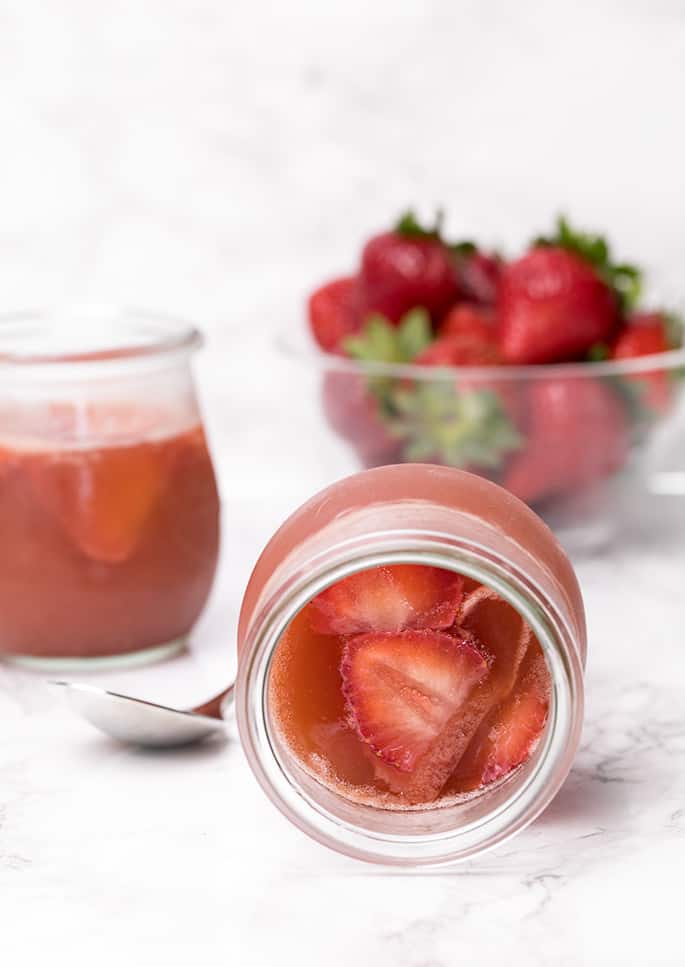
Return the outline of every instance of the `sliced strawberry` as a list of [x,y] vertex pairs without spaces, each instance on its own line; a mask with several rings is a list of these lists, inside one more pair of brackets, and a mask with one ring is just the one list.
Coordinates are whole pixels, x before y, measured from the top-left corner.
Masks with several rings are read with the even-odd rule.
[[521,668],[531,650],[541,650],[529,626],[517,611],[495,592],[484,586],[480,586],[465,597],[457,619],[467,632],[477,636],[482,648],[491,657],[490,675],[476,687],[462,710],[465,724],[461,741],[459,758],[455,760],[456,768],[443,790],[446,796],[477,788],[480,783],[480,772],[475,783],[472,775],[474,767],[469,765],[469,756],[493,713],[512,692]]
[[525,761],[531,753],[541,734],[547,719],[549,700],[543,685],[533,681],[522,684],[521,691],[516,690],[501,710],[490,730],[488,737],[489,748],[481,780],[481,784],[488,784],[507,775]]
[[311,331],[318,345],[326,352],[336,352],[344,339],[357,331],[361,321],[359,310],[358,287],[356,278],[344,277],[325,284],[312,293],[308,301],[308,312]]
[[486,659],[471,640],[432,631],[407,631],[398,633],[370,634],[355,637],[346,644],[340,666],[348,718],[362,740],[381,761],[404,773],[412,773],[420,767],[422,779],[434,779],[447,767],[441,782],[446,779],[451,768],[451,749],[445,749],[444,738],[450,722],[457,715],[474,687],[487,674],[488,666]]
[[123,561],[132,553],[141,535],[142,529],[166,482],[167,468],[159,447],[150,442],[136,445],[41,455],[32,463],[30,473],[33,490],[44,507],[59,520],[65,531],[84,554],[98,561],[116,563]]
[[398,564],[377,567],[355,573],[339,581],[318,595],[312,602],[312,625],[317,632],[338,635],[357,634],[367,632],[397,632],[407,628],[423,629],[428,628],[440,629],[449,627],[454,621],[462,596],[462,578],[454,572],[425,565]]
[[488,689],[492,696],[492,703],[507,694],[514,684],[519,668],[533,638],[531,630],[518,611],[493,590],[485,586],[480,586],[465,597],[457,618],[460,627],[475,635],[492,660],[491,674],[488,680]]
[[489,588],[477,585],[464,599],[456,620],[461,624],[453,629],[456,638],[471,643],[488,656],[489,674],[476,684],[467,699],[445,727],[438,743],[410,775],[377,757],[373,756],[375,776],[387,783],[392,791],[411,803],[430,802],[443,790],[448,794],[464,790],[452,776],[485,719],[511,691],[524,658],[532,644],[538,647],[527,624],[515,609]]
[[540,737],[547,719],[549,702],[549,672],[540,646],[536,643],[530,649],[521,667],[518,679],[509,695],[496,706],[480,726],[450,781],[450,785],[455,785],[465,791],[478,788],[505,777],[525,761],[529,756]]

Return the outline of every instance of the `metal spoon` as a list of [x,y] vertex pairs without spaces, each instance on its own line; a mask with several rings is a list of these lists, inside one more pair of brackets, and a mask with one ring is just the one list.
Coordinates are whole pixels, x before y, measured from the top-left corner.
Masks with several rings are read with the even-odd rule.
[[206,703],[189,710],[176,709],[121,694],[90,685],[63,681],[53,681],[48,683],[64,691],[72,709],[105,734],[124,742],[150,747],[160,748],[186,745],[199,741],[212,733],[222,731],[225,727],[224,718],[233,701],[234,683]]

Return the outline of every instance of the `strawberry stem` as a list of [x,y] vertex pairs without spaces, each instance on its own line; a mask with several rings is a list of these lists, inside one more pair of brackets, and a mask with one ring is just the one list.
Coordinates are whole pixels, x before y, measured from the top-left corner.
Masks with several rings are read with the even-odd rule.
[[474,254],[478,251],[478,247],[473,241],[467,240],[463,240],[449,245],[450,250],[457,256],[465,258]]
[[610,358],[610,348],[605,342],[597,342],[591,346],[587,353],[587,360],[593,362],[603,362]]
[[421,225],[412,210],[407,210],[398,220],[393,229],[397,233],[409,238],[442,240],[442,229],[444,217],[444,212],[441,208],[436,210],[435,220],[432,228],[427,228]]
[[663,314],[666,331],[666,338],[670,348],[675,349],[681,348],[683,344],[684,324],[682,317],[678,314],[674,312],[668,312]]
[[460,389],[451,378],[435,378],[428,381],[418,381],[413,385],[395,385],[390,395],[389,420],[390,432],[403,442],[405,458],[440,463],[448,466],[499,469],[508,455],[522,446],[522,437],[510,420],[496,393],[488,389]]

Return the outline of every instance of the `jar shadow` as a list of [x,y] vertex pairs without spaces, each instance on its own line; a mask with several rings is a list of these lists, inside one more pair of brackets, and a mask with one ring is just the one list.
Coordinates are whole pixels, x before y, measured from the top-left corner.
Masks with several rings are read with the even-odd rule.
[[204,739],[184,745],[165,748],[160,748],[140,746],[129,746],[131,753],[138,758],[151,759],[160,758],[166,761],[170,760],[186,761],[192,759],[197,761],[213,757],[222,752],[228,747],[237,745],[236,739],[228,731],[224,732],[217,732]]
[[619,757],[586,763],[581,759],[576,763],[560,791],[536,822],[540,826],[572,826],[576,829],[581,825],[591,825],[587,835],[595,835],[602,831],[628,824],[638,814],[649,808],[651,804],[663,799],[664,785],[668,777],[659,763],[650,762],[646,757],[639,767],[639,779],[634,767],[628,768],[626,762]]
[[167,747],[167,748],[138,746],[104,735],[93,735],[88,743],[83,746],[83,755],[99,765],[106,758],[128,756],[133,759],[150,761],[161,760],[168,764],[170,760],[185,763],[191,760],[200,761],[216,757],[227,749],[238,745],[236,737],[227,730],[225,733],[217,732],[199,741],[184,745]]
[[595,769],[578,764],[572,770],[558,794],[536,821],[538,826],[576,824],[591,821],[596,828],[605,827],[617,821],[627,810],[635,795],[635,790],[631,791],[631,786],[639,786],[620,778],[601,775]]

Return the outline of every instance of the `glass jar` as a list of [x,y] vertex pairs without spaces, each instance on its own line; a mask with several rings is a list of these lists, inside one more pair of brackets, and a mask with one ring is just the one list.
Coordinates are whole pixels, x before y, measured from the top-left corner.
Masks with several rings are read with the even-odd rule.
[[[307,834],[327,846],[353,857],[379,863],[409,866],[454,862],[491,848],[529,824],[552,799],[568,773],[579,742],[583,713],[583,673],[586,650],[585,618],[579,587],[567,557],[546,525],[519,500],[485,479],[448,468],[416,464],[378,468],[343,480],[314,497],[287,520],[266,547],[256,565],[245,594],[238,632],[239,667],[236,691],[237,718],[243,746],[255,775],[276,806]],[[491,587],[516,609],[530,625],[544,652],[552,684],[548,721],[543,735],[531,758],[506,781],[465,802],[410,811],[393,811],[351,802],[310,777],[279,736],[269,704],[269,678],[274,650],[291,620],[320,591],[353,572],[382,564],[415,563],[450,569]]]
[[190,357],[201,344],[199,331],[175,320],[129,311],[84,308],[57,313],[25,314],[0,321],[0,655],[29,664],[53,667],[149,661],[181,649],[208,596],[216,567],[219,533],[219,501],[190,368]]

